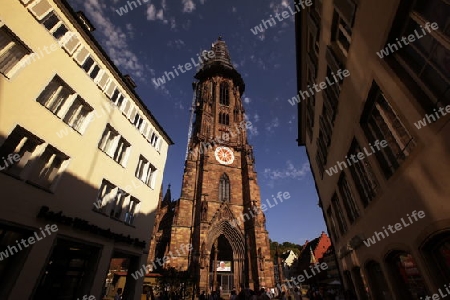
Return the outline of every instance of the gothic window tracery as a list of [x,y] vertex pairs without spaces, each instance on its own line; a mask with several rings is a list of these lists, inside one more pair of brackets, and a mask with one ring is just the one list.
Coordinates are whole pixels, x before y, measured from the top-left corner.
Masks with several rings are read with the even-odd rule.
[[228,176],[224,173],[221,177],[220,179],[219,186],[219,201],[229,201],[230,199],[230,184]]
[[219,113],[219,124],[228,125],[229,125],[229,115],[225,113]]
[[224,82],[223,81],[220,85],[220,104],[224,105],[229,106],[229,90],[228,83]]

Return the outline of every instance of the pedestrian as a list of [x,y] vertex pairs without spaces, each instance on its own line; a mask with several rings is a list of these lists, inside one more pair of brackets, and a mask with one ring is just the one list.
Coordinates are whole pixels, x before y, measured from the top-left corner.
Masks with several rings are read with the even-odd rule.
[[294,300],[302,300],[302,296],[300,291],[297,286],[296,288],[295,286],[294,293]]
[[234,288],[231,292],[230,300],[237,300],[236,290],[235,292]]
[[237,300],[246,300],[245,292],[244,287],[241,287],[241,289],[239,293],[237,298],[239,299]]
[[114,296],[114,300],[122,300],[122,288],[118,288],[116,292],[116,295]]
[[263,288],[261,288],[259,298],[258,296],[258,300],[270,300],[270,298],[266,292],[267,291]]
[[206,296],[205,291],[202,291],[201,295],[199,296],[199,300],[206,300]]
[[150,286],[148,289],[147,294],[147,300],[156,300],[155,297],[153,290],[154,289]]

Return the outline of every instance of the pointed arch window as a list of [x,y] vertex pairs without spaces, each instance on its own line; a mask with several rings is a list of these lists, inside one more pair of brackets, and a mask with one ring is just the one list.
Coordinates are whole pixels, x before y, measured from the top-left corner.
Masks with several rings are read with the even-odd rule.
[[219,124],[225,125],[229,125],[229,115],[224,113],[219,113]]
[[224,82],[223,81],[220,85],[220,104],[224,105],[229,106],[229,88],[228,83]]
[[221,176],[219,184],[219,201],[230,201],[230,184],[228,176],[225,173]]

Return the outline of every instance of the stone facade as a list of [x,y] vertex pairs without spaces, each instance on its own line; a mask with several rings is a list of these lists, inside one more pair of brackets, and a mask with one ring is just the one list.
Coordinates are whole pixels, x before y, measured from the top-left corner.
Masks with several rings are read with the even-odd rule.
[[[205,62],[195,76],[198,81],[193,85],[196,96],[195,112],[196,116],[191,137],[189,141],[189,152],[186,159],[180,199],[172,202],[170,198],[170,189],[161,201],[157,214],[149,260],[151,264],[159,257],[169,256],[170,260],[165,262],[163,267],[174,267],[192,271],[197,280],[197,291],[209,291],[221,289],[224,294],[234,287],[248,286],[253,289],[274,286],[273,263],[271,259],[268,233],[265,227],[265,215],[260,209],[260,193],[256,175],[252,148],[248,143],[246,133],[246,123],[241,99],[245,86],[241,76],[232,66],[226,45],[220,38],[213,45],[214,59]],[[222,272],[216,267],[220,261],[229,262],[231,270]],[[192,245],[192,251],[180,251],[187,245]]]

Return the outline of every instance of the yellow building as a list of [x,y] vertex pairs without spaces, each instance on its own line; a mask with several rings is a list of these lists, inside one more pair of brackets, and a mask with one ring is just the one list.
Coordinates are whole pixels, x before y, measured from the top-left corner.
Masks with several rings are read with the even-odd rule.
[[101,299],[111,258],[125,258],[129,260],[128,276],[124,292],[128,299],[140,299],[144,278],[132,279],[130,274],[145,264],[149,249],[150,229],[153,225],[168,149],[172,141],[135,92],[135,85],[129,76],[123,76],[89,33],[94,29],[83,14],[74,12],[63,0],[1,0],[0,5],[0,185],[2,206],[0,212],[0,299],[76,299],[88,295]]
[[[411,299],[437,298],[433,294],[443,292],[450,281],[450,170],[450,63],[450,3],[445,0],[317,0],[296,15],[296,30],[298,94],[288,101],[293,105],[298,103],[299,115],[299,146],[305,146],[316,183],[321,206],[336,252],[345,288],[356,293],[359,299]],[[309,2],[296,0],[298,6]]]

